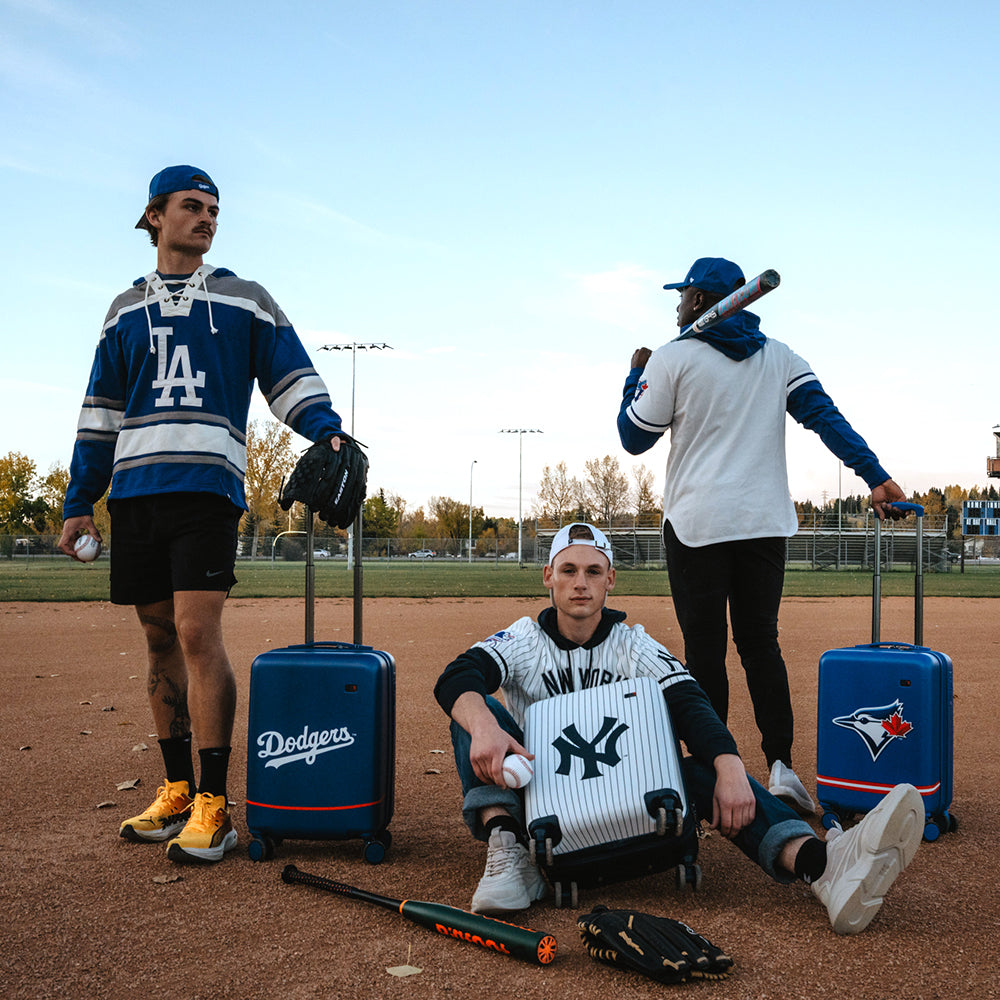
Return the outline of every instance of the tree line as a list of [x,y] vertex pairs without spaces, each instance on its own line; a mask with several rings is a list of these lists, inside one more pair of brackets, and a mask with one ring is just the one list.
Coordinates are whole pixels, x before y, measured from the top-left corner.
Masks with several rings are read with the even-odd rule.
[[[536,495],[531,506],[530,521],[553,527],[575,520],[587,520],[605,527],[625,523],[656,526],[663,513],[653,473],[643,464],[626,473],[613,455],[587,460],[580,475],[571,474],[564,461],[544,466]],[[455,552],[472,531],[480,556],[508,550],[517,537],[517,519],[487,516],[482,507],[471,507],[462,501],[446,496],[431,496],[425,506],[414,507],[393,491],[380,487],[373,490],[364,505],[362,530],[365,538],[440,539],[455,542]],[[298,460],[291,431],[281,423],[250,421],[247,433],[247,465],[245,487],[248,509],[241,522],[240,534],[249,539],[254,555],[262,539],[284,531],[304,529],[305,509],[298,503],[287,513],[278,504],[281,485]],[[61,533],[61,510],[69,480],[69,468],[57,462],[43,475],[33,460],[17,451],[0,456],[0,535],[19,536]],[[953,485],[912,494],[911,500],[924,506],[927,514],[947,516],[948,537],[960,538],[962,504],[964,500],[1000,499],[995,485],[982,488]],[[862,516],[870,503],[867,495],[827,498],[818,506],[807,500],[794,504],[801,515]],[[95,523],[103,534],[111,527],[104,497],[95,506]],[[315,531],[317,540],[346,537],[346,533],[317,521]]]

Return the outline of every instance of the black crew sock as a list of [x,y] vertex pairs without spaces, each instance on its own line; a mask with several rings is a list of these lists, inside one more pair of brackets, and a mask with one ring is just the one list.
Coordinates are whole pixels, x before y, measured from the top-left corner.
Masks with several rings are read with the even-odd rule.
[[199,755],[201,770],[201,781],[198,789],[199,793],[206,793],[225,796],[228,803],[227,786],[227,774],[231,747],[226,747],[207,748],[199,750]]
[[794,874],[809,884],[821,877],[825,869],[827,861],[827,843],[814,837],[806,840],[797,853],[794,864]]
[[487,821],[484,825],[484,830],[488,836],[495,829],[500,829],[513,833],[519,842],[523,843],[525,839],[523,831],[519,823],[511,816],[507,814],[502,814],[494,817]]
[[192,752],[192,736],[188,734],[183,737],[172,737],[158,740],[165,766],[167,780],[172,782],[179,781],[187,781],[190,794],[193,798],[195,786]]

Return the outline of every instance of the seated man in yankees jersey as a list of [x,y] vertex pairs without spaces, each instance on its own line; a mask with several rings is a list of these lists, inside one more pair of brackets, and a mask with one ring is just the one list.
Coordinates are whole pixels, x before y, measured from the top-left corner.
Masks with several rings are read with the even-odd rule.
[[[914,854],[923,830],[923,805],[919,794],[911,785],[899,785],[857,825],[826,843],[795,812],[747,775],[732,737],[687,669],[638,625],[626,626],[624,613],[604,607],[615,580],[612,549],[606,536],[592,524],[576,523],[563,527],[555,536],[542,578],[552,600],[536,620],[526,617],[469,649],[449,664],[436,683],[435,697],[452,720],[451,731],[464,798],[463,816],[474,837],[488,844],[485,873],[472,898],[474,912],[504,913],[524,909],[544,895],[546,887],[525,846],[522,791],[506,788],[502,775],[504,756],[516,752],[531,757],[522,741],[526,706],[564,690],[567,675],[580,690],[599,677],[601,683],[637,676],[652,676],[662,688],[675,734],[690,754],[682,760],[687,791],[698,813],[778,883],[804,879],[826,908],[834,931],[847,935],[864,929],[879,910],[884,892]],[[502,689],[506,708],[490,694]]]
[[[101,332],[80,417],[63,512],[62,551],[75,558],[74,544],[84,532],[100,540],[92,509],[111,483],[108,505],[113,536],[111,602],[135,606],[147,643],[149,700],[167,773],[152,805],[120,824],[120,836],[132,842],[166,842],[169,860],[214,863],[237,844],[227,801],[227,772],[236,701],[235,680],[222,638],[223,604],[234,582],[238,524],[247,507],[244,486],[248,410],[255,379],[275,416],[310,441],[328,441],[339,450],[341,423],[324,385],[286,316],[263,287],[203,262],[218,227],[219,191],[206,172],[185,164],[165,168],[151,179],[148,205],[135,228],[147,231],[157,252],[157,267],[113,301]],[[200,783],[195,783],[191,732],[199,745]]]

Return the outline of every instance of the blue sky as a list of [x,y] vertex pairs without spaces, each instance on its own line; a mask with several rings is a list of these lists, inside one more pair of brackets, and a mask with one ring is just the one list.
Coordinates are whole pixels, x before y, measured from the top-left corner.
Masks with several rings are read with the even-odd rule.
[[[220,187],[220,231],[208,260],[265,284],[291,318],[350,425],[351,353],[317,351],[330,342],[389,343],[394,350],[357,354],[355,431],[371,450],[371,481],[419,507],[435,494],[468,499],[492,514],[517,514],[518,439],[501,428],[538,428],[523,439],[525,513],[544,465],[563,461],[579,476],[587,459],[614,454],[626,469],[643,461],[661,486],[668,442],[634,461],[618,445],[615,420],[629,357],[636,346],[655,347],[674,336],[676,293],[661,291],[700,255],[727,255],[750,275],[775,267],[783,285],[757,306],[765,332],[803,354],[843,411],[907,492],[950,483],[982,486],[1000,415],[995,310],[998,133],[996,51],[1000,6],[987,2],[929,3],[567,2],[173,3],[48,0],[0,0],[0,163],[5,233],[0,250],[7,291],[0,397],[0,453],[21,450],[45,469],[70,457],[78,412],[101,322],[114,295],[155,265],[154,253],[135,225],[150,176],[167,163],[193,163],[209,171]],[[790,492],[797,499],[837,496],[838,464],[814,435],[789,424]],[[864,484],[845,469],[843,492],[864,492]],[[268,416],[259,398],[251,415]]]

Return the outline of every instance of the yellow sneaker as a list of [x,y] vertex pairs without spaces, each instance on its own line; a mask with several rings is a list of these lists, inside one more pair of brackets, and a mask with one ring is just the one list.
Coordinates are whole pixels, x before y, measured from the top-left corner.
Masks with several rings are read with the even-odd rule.
[[193,802],[187,781],[172,782],[167,780],[159,788],[155,799],[145,812],[124,821],[120,827],[120,837],[135,843],[150,841],[161,842],[169,839],[182,830],[189,817]]
[[211,863],[221,860],[225,852],[235,847],[238,839],[230,818],[225,796],[199,793],[195,797],[190,817],[181,832],[168,843],[167,855],[170,860],[178,863],[191,862]]

